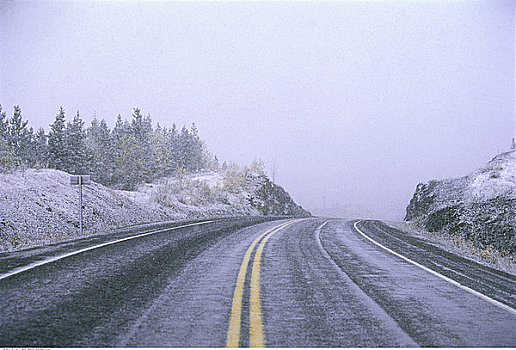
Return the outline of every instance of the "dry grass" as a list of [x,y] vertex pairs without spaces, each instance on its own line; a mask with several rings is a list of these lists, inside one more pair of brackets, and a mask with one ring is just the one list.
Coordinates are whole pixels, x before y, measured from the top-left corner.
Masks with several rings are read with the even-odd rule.
[[410,222],[391,222],[392,225],[408,234],[424,238],[443,249],[485,265],[516,275],[516,258],[507,251],[503,250],[501,251],[497,250],[491,245],[485,249],[477,248],[473,242],[468,240],[461,236],[453,236],[438,232],[429,232]]

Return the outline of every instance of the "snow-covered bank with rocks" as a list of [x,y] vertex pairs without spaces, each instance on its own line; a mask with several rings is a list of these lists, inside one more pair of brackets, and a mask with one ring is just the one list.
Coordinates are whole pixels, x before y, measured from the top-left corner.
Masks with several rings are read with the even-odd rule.
[[[180,173],[175,176],[161,179],[156,183],[140,185],[137,191],[128,191],[114,190],[93,182],[91,185],[83,186],[83,223],[85,235],[131,225],[163,221],[229,216],[252,215],[272,215],[307,216],[311,214],[295,204],[288,194],[279,186],[273,185],[263,173],[245,168],[241,169],[235,167],[218,172],[212,171],[194,174]],[[78,187],[70,185],[70,174],[61,171],[49,169],[29,169],[9,174],[0,174],[0,251],[31,245],[52,242],[79,236],[78,210]]]
[[516,254],[516,151],[509,151],[501,154],[492,159],[488,164],[477,171],[461,178],[436,181],[431,181],[426,184],[419,183],[407,209],[406,221],[410,221],[431,232],[439,232],[462,237],[474,243],[476,247],[483,249],[495,249],[505,254]]

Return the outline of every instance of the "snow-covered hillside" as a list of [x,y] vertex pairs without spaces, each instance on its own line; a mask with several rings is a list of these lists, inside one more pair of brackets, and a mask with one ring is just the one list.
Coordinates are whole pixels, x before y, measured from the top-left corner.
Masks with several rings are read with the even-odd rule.
[[511,151],[499,155],[492,159],[488,164],[477,171],[461,178],[436,181],[418,185],[407,209],[407,214],[405,220],[415,222],[429,231],[442,231],[455,235],[461,235],[473,241],[479,246],[484,248],[490,246],[513,253],[516,252],[516,151]]
[[[137,191],[126,191],[114,190],[96,183],[83,187],[83,222],[85,234],[89,234],[125,226],[152,222],[225,216],[250,215],[283,215],[302,216],[310,214],[295,204],[285,191],[280,187],[272,184],[265,175],[247,170],[234,168],[218,172],[213,171],[194,174],[181,173],[174,177],[163,178],[156,183],[141,185]],[[78,235],[78,186],[70,186],[70,175],[62,171],[47,169],[31,169],[10,174],[0,174],[0,250],[70,238]]]

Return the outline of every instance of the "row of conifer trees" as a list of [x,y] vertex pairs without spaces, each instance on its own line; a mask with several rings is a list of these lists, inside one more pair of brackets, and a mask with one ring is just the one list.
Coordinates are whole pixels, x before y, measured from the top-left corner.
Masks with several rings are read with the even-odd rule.
[[189,129],[184,125],[179,131],[173,123],[171,128],[161,127],[158,123],[154,128],[150,115],[144,116],[138,108],[134,108],[131,121],[123,120],[119,114],[113,129],[109,128],[105,120],[99,120],[95,117],[87,128],[78,111],[71,120],[66,121],[65,111],[61,106],[47,134],[42,127],[35,131],[22,116],[21,108],[15,105],[12,117],[7,117],[0,104],[0,171],[7,172],[21,167],[26,168],[36,167],[57,169],[73,174],[91,174],[93,180],[108,186],[123,189],[134,189],[138,184],[151,181],[157,178],[173,174],[180,169],[192,172],[217,165],[217,160],[210,155],[204,143],[200,138],[195,123]]

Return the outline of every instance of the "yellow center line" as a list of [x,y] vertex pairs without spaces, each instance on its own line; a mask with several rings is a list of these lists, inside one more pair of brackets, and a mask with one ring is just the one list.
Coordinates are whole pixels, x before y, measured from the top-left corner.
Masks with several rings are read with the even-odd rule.
[[250,320],[249,339],[250,347],[265,348],[265,333],[263,327],[260,299],[260,286],[259,282],[260,276],[260,268],[261,258],[265,244],[271,236],[280,230],[300,220],[291,221],[271,232],[262,240],[256,252],[254,259],[252,268],[250,292]]
[[246,252],[239,271],[233,297],[231,313],[228,331],[226,347],[234,348],[239,346],[240,340],[241,316],[242,301],[245,278],[251,254],[256,245],[263,237],[294,222],[292,221],[277,226],[265,232],[256,238],[247,250]]

